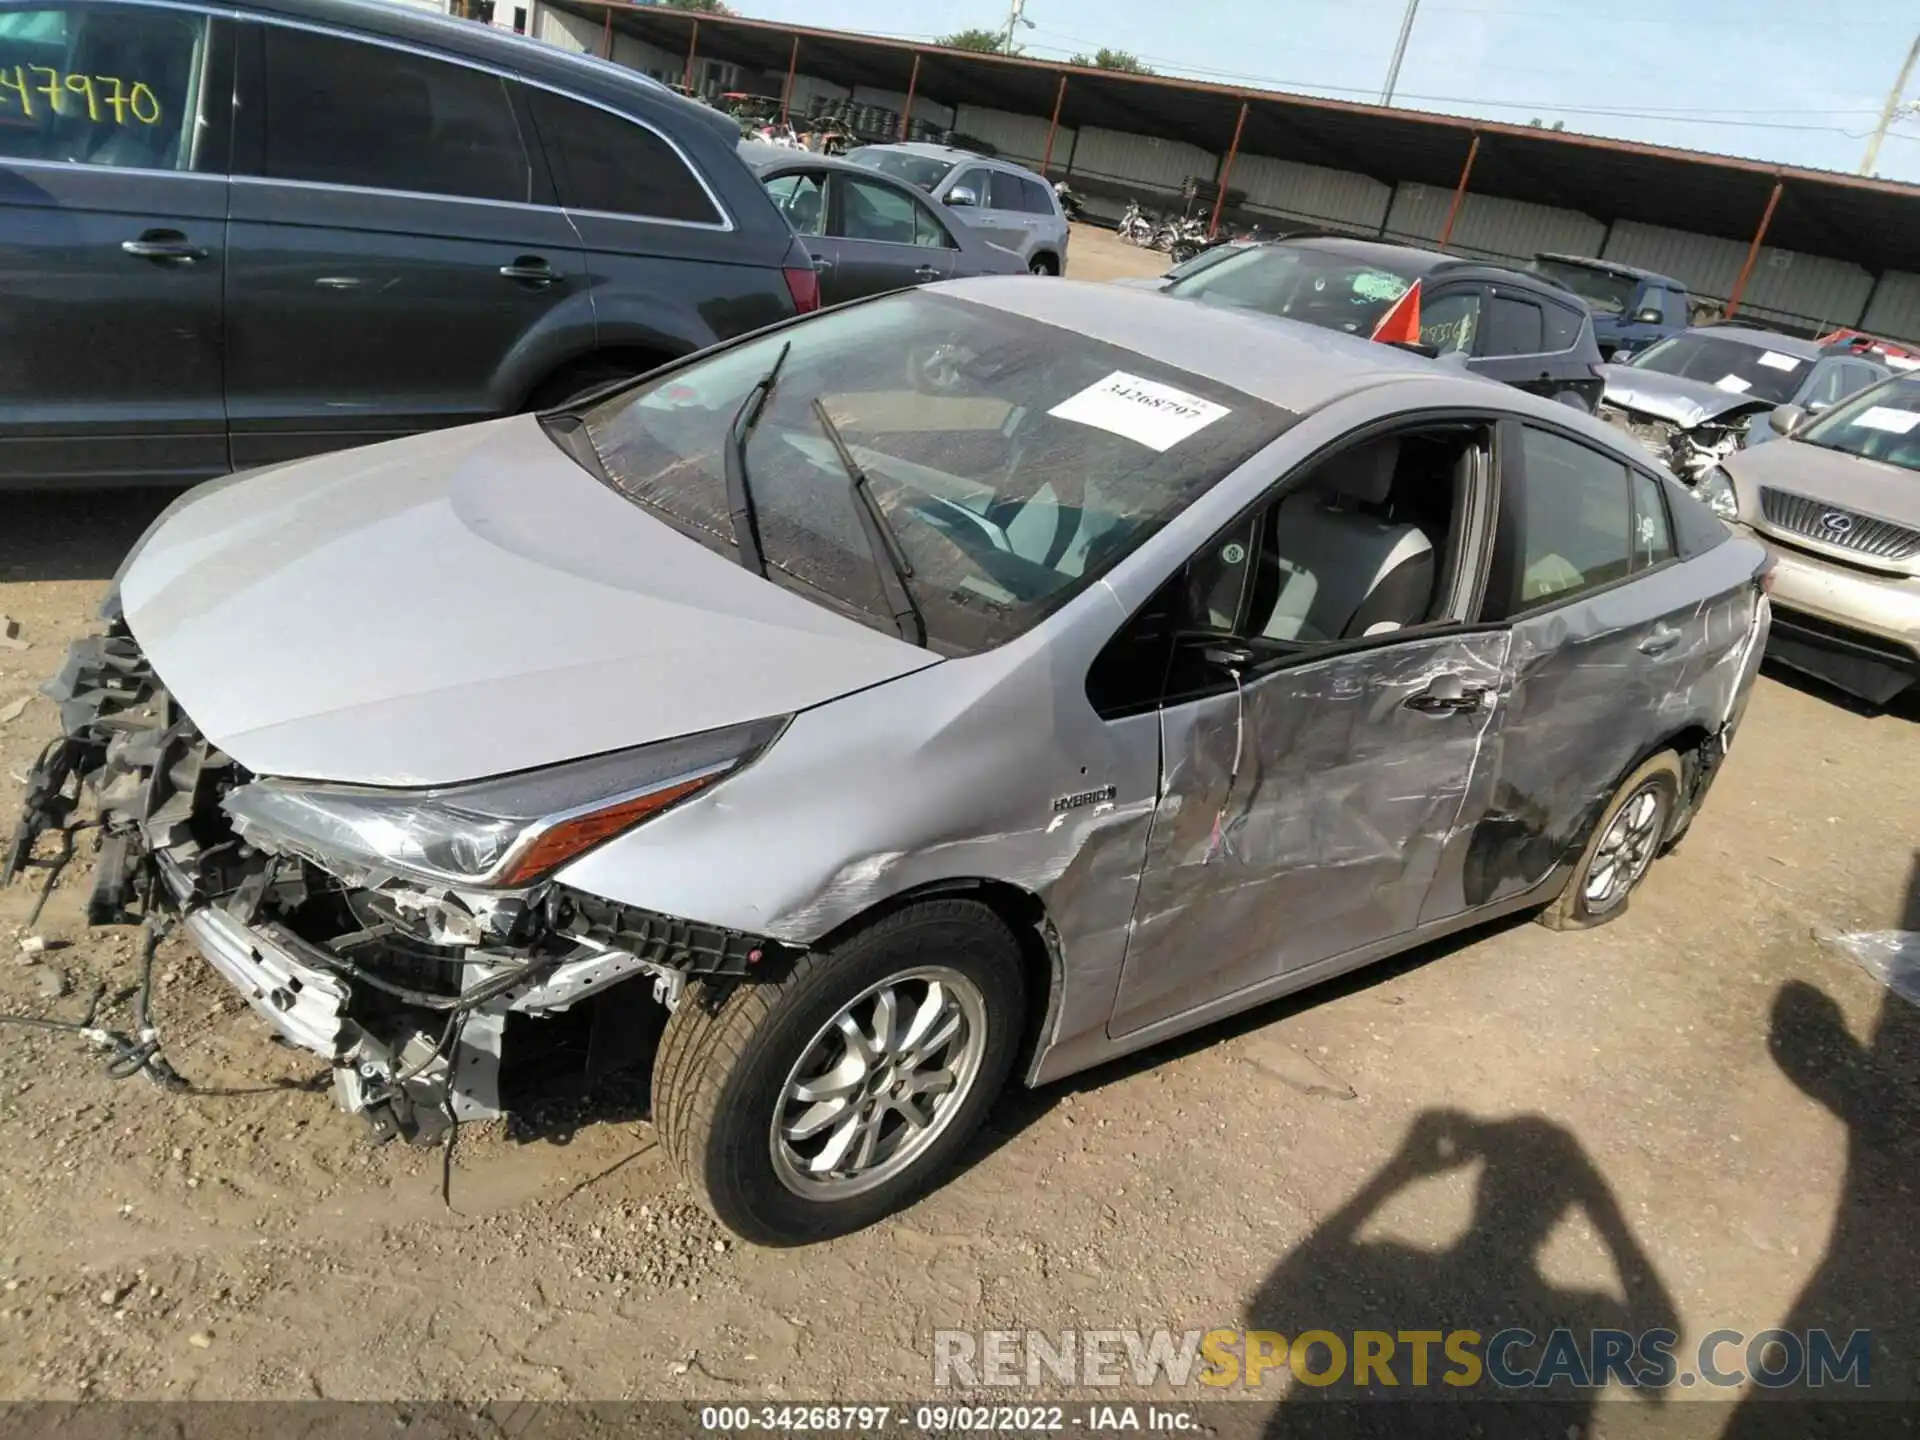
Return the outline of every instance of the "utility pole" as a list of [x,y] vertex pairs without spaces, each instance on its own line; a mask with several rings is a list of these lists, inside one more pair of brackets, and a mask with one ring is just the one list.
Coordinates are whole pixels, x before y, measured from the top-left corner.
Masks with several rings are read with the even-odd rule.
[[1859,171],[1860,175],[1871,177],[1875,171],[1879,149],[1896,114],[1901,109],[1901,99],[1920,53],[1920,33],[1917,33],[1893,87],[1889,93],[1878,122],[1870,140]]
[[1024,18],[1024,0],[1012,0],[1002,47],[1003,52],[1010,55],[1015,53],[1014,39],[1017,25],[1024,24],[1028,29],[1036,28],[1033,23]]
[[1419,0],[1408,0],[1402,24],[1392,56],[1386,82],[1379,102],[1384,106],[1391,105],[1398,78],[1416,16]]

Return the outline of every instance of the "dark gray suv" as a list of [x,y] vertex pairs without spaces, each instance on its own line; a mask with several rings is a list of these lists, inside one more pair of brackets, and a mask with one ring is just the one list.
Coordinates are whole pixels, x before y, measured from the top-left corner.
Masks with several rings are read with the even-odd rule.
[[810,259],[736,153],[736,123],[630,71],[496,31],[369,0],[166,0],[32,0],[0,7],[0,486],[181,482],[550,403],[816,306],[819,286]]

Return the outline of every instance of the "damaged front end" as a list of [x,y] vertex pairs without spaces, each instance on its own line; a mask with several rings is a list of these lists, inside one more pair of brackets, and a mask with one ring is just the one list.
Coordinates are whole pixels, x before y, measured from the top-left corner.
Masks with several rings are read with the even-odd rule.
[[[779,728],[770,722],[477,786],[414,793],[261,781],[201,735],[147,661],[122,621],[103,635],[76,642],[46,693],[58,703],[63,728],[29,777],[24,812],[0,867],[0,883],[32,864],[42,835],[58,833],[68,854],[77,830],[98,832],[87,919],[95,925],[172,915],[211,964],[283,1040],[329,1060],[340,1107],[365,1116],[377,1136],[429,1140],[453,1123],[502,1115],[554,1081],[638,1063],[690,978],[758,978],[787,958],[775,942],[605,901],[552,880],[552,871],[596,842],[633,825],[744,764]],[[280,823],[275,806],[323,815],[336,827]],[[421,841],[420,813],[442,816],[441,829]],[[499,799],[532,795],[537,804],[517,810]],[[566,802],[612,785],[592,803]]]
[[1629,408],[1613,401],[1603,401],[1596,410],[1597,416],[1629,434],[1660,463],[1693,489],[1709,471],[1745,444],[1753,413],[1717,417],[1688,426],[1669,418]]

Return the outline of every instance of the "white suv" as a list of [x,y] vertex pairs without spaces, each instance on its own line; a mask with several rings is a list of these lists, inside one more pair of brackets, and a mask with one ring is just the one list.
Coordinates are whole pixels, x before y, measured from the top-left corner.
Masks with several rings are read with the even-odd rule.
[[1070,229],[1051,185],[1040,176],[1016,164],[948,146],[924,143],[867,145],[850,151],[843,158],[915,184],[954,210],[958,217],[993,243],[1018,253],[1034,274],[1061,275],[1065,268]]

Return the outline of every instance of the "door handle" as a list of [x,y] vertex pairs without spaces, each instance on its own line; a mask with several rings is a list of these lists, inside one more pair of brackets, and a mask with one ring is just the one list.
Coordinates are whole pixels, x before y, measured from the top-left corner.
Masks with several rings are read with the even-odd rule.
[[1404,708],[1426,714],[1443,715],[1472,712],[1480,709],[1489,687],[1464,685],[1456,674],[1444,674],[1434,678],[1427,689],[1407,698],[1403,703]]
[[189,264],[208,257],[208,248],[194,245],[178,230],[154,229],[144,232],[139,238],[123,241],[120,248],[128,255],[164,264]]
[[536,288],[543,288],[552,284],[560,278],[547,261],[540,256],[524,255],[519,257],[511,264],[499,267],[498,273],[505,278]]
[[1674,647],[1681,638],[1681,630],[1662,626],[1658,626],[1640,641],[1637,647],[1641,653],[1652,656],[1662,654]]
[[834,260],[823,256],[811,255],[813,267],[817,272],[824,272],[831,271],[834,267]]
[[929,266],[921,266],[912,272],[915,278],[924,282],[939,279],[941,273],[937,268]]

